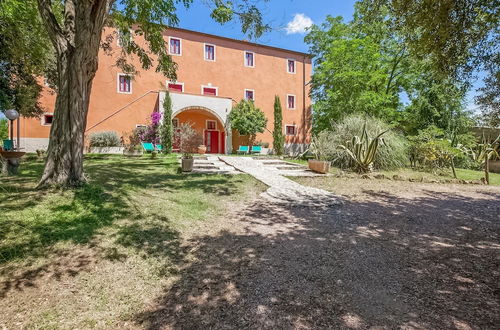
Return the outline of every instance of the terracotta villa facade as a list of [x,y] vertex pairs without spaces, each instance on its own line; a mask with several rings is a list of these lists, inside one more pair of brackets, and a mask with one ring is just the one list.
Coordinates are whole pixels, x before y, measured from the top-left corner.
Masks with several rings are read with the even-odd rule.
[[[94,132],[115,131],[121,136],[125,136],[136,127],[147,124],[151,113],[155,111],[161,111],[166,89],[172,97],[174,127],[190,121],[203,137],[208,153],[230,153],[248,140],[232,131],[228,124],[228,115],[234,105],[242,99],[253,99],[255,103],[265,114],[268,120],[266,131],[256,137],[256,141],[266,143],[272,148],[273,106],[275,94],[281,98],[283,113],[283,129],[286,137],[284,149],[288,152],[297,152],[304,149],[310,138],[310,120],[311,104],[308,85],[312,71],[311,57],[304,53],[176,28],[170,28],[164,32],[165,46],[178,66],[176,81],[170,81],[154,70],[141,70],[133,77],[123,74],[115,64],[121,50],[116,37],[110,52],[99,51],[99,68],[94,78],[87,121],[86,137]],[[46,111],[41,118],[20,118],[20,147],[29,152],[47,148],[56,95],[49,87],[45,87],[40,102]],[[136,42],[141,43],[141,36],[133,36]],[[103,34],[117,33],[108,28]],[[132,60],[136,68],[140,68],[139,62]]]

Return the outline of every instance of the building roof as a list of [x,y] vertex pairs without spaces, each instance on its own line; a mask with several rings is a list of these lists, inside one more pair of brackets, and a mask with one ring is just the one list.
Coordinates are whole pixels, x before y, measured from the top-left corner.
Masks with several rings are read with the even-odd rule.
[[265,48],[289,53],[304,56],[310,58],[314,57],[311,54],[292,50],[278,47],[261,44],[250,42],[248,41],[231,38],[206,33],[187,29],[175,27],[166,27],[166,29],[176,30],[182,32],[193,33],[198,35],[216,38],[229,41],[241,43],[242,44]]

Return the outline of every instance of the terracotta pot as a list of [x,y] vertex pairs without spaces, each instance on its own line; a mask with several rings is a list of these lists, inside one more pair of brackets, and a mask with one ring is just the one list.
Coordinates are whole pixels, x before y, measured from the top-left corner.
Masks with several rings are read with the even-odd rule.
[[330,163],[329,161],[309,160],[308,161],[308,168],[315,172],[325,174],[329,172],[330,168]]
[[190,172],[193,170],[193,166],[194,160],[193,158],[182,158],[181,162],[182,168],[182,172]]
[[198,148],[198,153],[201,154],[205,154],[207,149],[205,145],[199,145]]

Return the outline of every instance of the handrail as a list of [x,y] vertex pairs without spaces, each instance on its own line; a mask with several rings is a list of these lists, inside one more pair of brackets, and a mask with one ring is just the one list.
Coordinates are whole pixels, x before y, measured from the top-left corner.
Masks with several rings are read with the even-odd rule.
[[138,101],[151,93],[159,93],[159,91],[151,90],[149,91],[138,98],[127,104],[110,115],[98,122],[94,125],[89,128],[88,128],[84,131],[87,132],[92,129],[99,125],[110,118],[122,111],[126,108],[135,103]]

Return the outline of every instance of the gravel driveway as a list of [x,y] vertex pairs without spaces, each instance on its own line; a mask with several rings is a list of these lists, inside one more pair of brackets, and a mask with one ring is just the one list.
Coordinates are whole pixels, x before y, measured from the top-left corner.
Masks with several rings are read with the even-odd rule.
[[303,179],[302,183],[333,191],[341,202],[326,206],[304,206],[299,203],[271,203],[259,198],[226,218],[220,231],[208,235],[202,232],[185,247],[189,254],[179,275],[180,280],[153,304],[148,311],[133,316],[137,324],[152,329],[162,328],[181,329],[473,329],[495,329],[500,323],[499,292],[500,252],[499,232],[500,226],[500,189],[492,187],[442,185],[347,179],[324,185],[325,179]]

